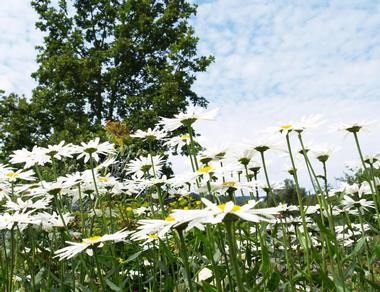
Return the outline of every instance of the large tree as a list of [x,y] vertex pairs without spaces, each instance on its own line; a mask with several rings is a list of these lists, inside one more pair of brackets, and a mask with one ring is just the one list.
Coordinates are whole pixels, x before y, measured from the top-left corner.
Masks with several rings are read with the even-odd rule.
[[0,90],[0,161],[6,159],[8,154],[21,146],[32,147],[38,138],[35,134],[36,123],[31,114],[32,110],[32,106],[25,97],[13,93],[8,95],[6,95],[4,91]]
[[32,102],[37,125],[35,129],[37,137],[43,137],[50,142],[62,139],[69,141],[81,140],[92,132],[98,131],[102,122],[114,119],[127,121],[131,130],[153,126],[158,120],[158,116],[170,116],[184,109],[189,103],[204,106],[208,103],[204,98],[197,95],[191,88],[198,72],[205,71],[214,58],[207,56],[198,56],[197,51],[198,39],[188,21],[196,12],[196,6],[183,0],[76,0],[70,1],[62,0],[52,4],[50,0],[33,0],[32,5],[40,17],[35,26],[45,33],[43,44],[37,47],[39,69],[32,75],[39,84],[33,91]]

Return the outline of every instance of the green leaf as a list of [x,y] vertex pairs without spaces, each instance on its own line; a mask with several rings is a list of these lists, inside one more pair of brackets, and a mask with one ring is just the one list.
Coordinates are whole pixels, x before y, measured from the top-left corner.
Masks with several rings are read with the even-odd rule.
[[215,262],[219,262],[220,259],[222,255],[219,249],[217,248],[216,247],[215,252],[213,256],[213,258]]
[[105,279],[106,283],[111,290],[114,291],[122,291],[122,288],[119,287],[108,279]]
[[300,243],[300,244],[305,251],[308,247],[306,243],[306,238],[303,232],[302,234],[298,228],[297,231],[297,237]]
[[38,272],[35,277],[35,283],[37,284],[41,283],[41,281],[44,277],[44,275],[46,270],[43,266]]
[[353,272],[354,272],[357,265],[357,264],[356,260],[355,260],[351,262],[349,266],[344,272],[344,276],[345,278],[349,278],[351,277]]
[[142,252],[143,251],[139,251],[135,253],[128,257],[125,262],[126,263],[130,262],[134,260],[139,257],[139,256]]
[[374,248],[374,256],[378,259],[380,259],[380,245],[376,245]]
[[360,252],[362,249],[365,243],[365,238],[361,238],[356,244],[352,252],[343,259],[343,263],[344,262],[360,253]]
[[281,277],[279,273],[280,272],[274,271],[271,275],[271,276],[268,282],[268,286],[267,286],[270,291],[274,291],[278,288],[280,281]]
[[365,280],[372,286],[372,287],[376,289],[376,291],[380,291],[380,284],[374,282],[368,279]]
[[326,275],[327,274],[320,269],[315,273],[312,273],[311,277],[315,285],[320,288],[324,287],[328,291],[333,291],[335,287],[335,285],[333,281]]
[[202,287],[204,291],[205,292],[215,292],[218,290],[213,286],[208,283],[209,282],[203,281],[202,281]]
[[260,266],[261,271],[264,275],[268,273],[269,272],[271,268],[269,255],[268,250],[266,246],[262,246],[261,249],[262,257],[261,268]]

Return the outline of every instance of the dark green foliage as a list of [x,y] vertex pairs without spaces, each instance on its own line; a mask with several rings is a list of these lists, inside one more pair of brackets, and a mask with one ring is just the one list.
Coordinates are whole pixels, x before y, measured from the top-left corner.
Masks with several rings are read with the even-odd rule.
[[[346,183],[350,184],[354,184],[355,183],[360,184],[367,181],[372,178],[371,177],[371,172],[370,174],[371,169],[369,165],[367,165],[368,170],[366,171],[368,172],[361,170],[355,171],[350,169],[349,172],[345,172],[343,177],[337,178],[337,180]],[[374,177],[380,177],[380,172],[378,169],[374,168],[372,169]]]
[[[284,188],[278,191],[277,190],[275,194],[280,202],[286,203],[290,205],[298,205],[298,201],[297,196],[296,187],[293,180],[288,179],[284,179]],[[306,195],[306,192],[304,188],[300,188],[301,196],[303,199]]]
[[4,159],[6,154],[22,145],[23,146],[31,147],[38,138],[34,131],[36,127],[35,122],[29,113],[33,111],[32,105],[28,103],[26,99],[15,94],[5,95],[5,92],[0,90],[0,150],[0,159]]
[[[158,1],[126,0],[78,0],[66,1],[34,0],[32,5],[40,17],[35,26],[45,34],[43,44],[37,47],[38,52],[37,61],[39,68],[32,75],[38,83],[29,102],[22,98],[17,101],[8,101],[0,100],[1,107],[11,110],[16,107],[21,111],[27,108],[28,115],[18,119],[19,112],[10,114],[6,121],[2,118],[0,126],[6,130],[11,130],[8,139],[2,142],[8,147],[1,146],[4,155],[13,149],[31,145],[36,141],[40,145],[65,140],[69,142],[82,141],[94,136],[102,135],[102,124],[107,120],[126,120],[131,131],[155,126],[160,116],[169,117],[185,109],[188,104],[206,106],[207,102],[203,97],[199,97],[191,88],[198,72],[204,72],[214,57],[197,56],[197,39],[187,20],[196,13],[196,6],[183,0]],[[22,127],[23,135],[12,132],[11,123],[17,123],[18,127]],[[14,95],[9,99],[17,99]]]
[[63,130],[62,119],[70,117],[79,124],[89,122],[91,126],[100,125],[103,120],[127,119],[132,130],[139,128],[144,129],[155,124],[160,116],[170,116],[185,108],[189,101],[202,106],[206,105],[206,100],[191,90],[191,86],[195,80],[194,73],[205,71],[213,58],[196,56],[197,39],[187,21],[196,11],[196,7],[181,0],[163,1],[147,1],[135,0],[123,1],[111,0],[59,1],[59,7],[55,7],[47,0],[36,0],[31,3],[41,18],[36,27],[47,34],[43,45],[38,47],[39,53],[37,60],[41,67],[32,76],[40,83],[33,92],[33,102],[40,103],[42,107],[48,109],[43,117],[56,130]]

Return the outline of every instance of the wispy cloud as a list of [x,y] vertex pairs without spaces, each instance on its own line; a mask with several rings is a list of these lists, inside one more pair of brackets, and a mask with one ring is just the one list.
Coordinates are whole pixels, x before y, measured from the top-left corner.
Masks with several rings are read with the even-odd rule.
[[6,0],[1,2],[0,17],[0,88],[9,92],[11,91],[30,96],[31,90],[35,85],[34,81],[29,75],[37,69],[35,61],[36,52],[34,47],[38,44],[42,42],[42,34],[35,29],[34,24],[37,19],[37,15],[32,8],[29,1],[23,0]]
[[217,0],[199,4],[198,15],[193,19],[197,35],[200,37],[200,53],[205,54],[212,54],[216,56],[216,61],[207,73],[201,74],[196,84],[196,88],[202,95],[215,100],[266,98],[276,97],[313,98],[378,98],[380,85],[380,1],[275,1]]

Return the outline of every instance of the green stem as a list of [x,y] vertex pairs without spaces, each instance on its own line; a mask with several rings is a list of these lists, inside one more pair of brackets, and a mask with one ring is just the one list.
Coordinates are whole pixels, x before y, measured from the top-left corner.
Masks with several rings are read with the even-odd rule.
[[103,277],[101,267],[100,269],[100,265],[98,259],[96,247],[95,246],[93,250],[94,252],[94,258],[97,270],[97,273],[101,284],[102,290],[103,292],[107,291],[105,286]]
[[[353,132],[354,137],[356,146],[362,163],[366,176],[368,175],[368,170],[364,160],[364,156],[363,156],[359,141],[358,137],[357,132]],[[375,199],[375,203],[378,223],[378,227],[380,228],[380,219],[377,201]],[[371,191],[372,195],[375,196],[376,194],[374,190],[373,186],[370,180],[366,177],[366,179],[369,184]]]
[[370,254],[370,250],[366,234],[365,235],[364,222],[363,215],[360,208],[361,207],[357,207],[358,211],[360,223],[362,235],[365,241],[365,248],[368,270],[371,274],[371,280],[374,281],[374,276],[373,272],[371,268]]
[[193,132],[191,125],[189,125],[188,128],[188,130],[190,138],[190,144],[191,150],[193,157],[196,170],[200,169],[199,168],[199,165],[197,160],[196,153],[194,145]]
[[[268,189],[268,190],[267,194],[271,194],[272,200],[274,204],[274,205],[278,205],[277,204],[275,197],[275,196],[271,187],[267,170],[264,155],[264,151],[260,151],[261,158],[263,166],[263,168],[265,176]],[[267,199],[269,203],[269,199],[267,195]]]
[[81,216],[80,214],[81,220],[81,230],[82,234],[86,235],[85,234],[85,224],[84,215],[83,200],[82,196],[80,183],[78,183],[78,190],[79,198],[80,208]]
[[10,264],[9,283],[9,291],[14,291],[12,290],[13,282],[13,275],[15,267],[17,264],[15,259],[16,257],[16,249],[15,244],[17,247],[17,243],[15,243],[14,234],[14,225],[11,229],[11,248],[10,253],[11,259]]
[[192,292],[193,290],[194,292],[193,287],[191,276],[190,266],[188,260],[188,256],[185,242],[183,234],[183,230],[179,229],[177,229],[177,232],[179,236],[180,244],[180,253],[183,260],[185,271],[189,289]]
[[[323,207],[327,215],[330,230],[332,231],[334,245],[335,245],[337,257],[337,264],[334,268],[336,268],[338,272],[338,281],[343,284],[343,291],[346,291],[345,287],[344,280],[343,272],[341,262],[342,259],[341,254],[337,240],[334,226],[335,226],[333,217],[331,213],[324,195],[324,191],[323,191],[309,158],[308,157],[303,141],[301,133],[298,133],[298,138],[302,149],[302,153],[313,177],[316,185],[321,196],[321,201],[324,206]],[[330,246],[326,240],[322,241],[326,243],[326,246],[332,262],[336,261],[333,257],[332,252]]]
[[93,227],[95,222],[96,212],[96,208],[99,202],[100,198],[99,191],[97,185],[95,173],[94,168],[95,167],[94,164],[92,156],[92,154],[90,154],[90,164],[93,181],[96,194],[96,198],[93,207],[93,211],[94,213],[92,217],[90,228],[90,236],[92,233]]
[[31,226],[28,226],[29,235],[31,240],[31,251],[32,255],[30,261],[30,271],[32,286],[32,291],[36,291],[35,280],[35,255],[35,248],[34,235],[32,229],[31,231]]
[[[379,212],[380,196],[379,191],[376,185],[374,172],[374,168],[372,162],[370,165],[370,171],[371,179],[373,183],[375,193],[372,193],[372,198],[375,203],[375,209],[378,221],[378,225],[380,228],[380,210]],[[370,184],[371,186],[371,183]]]
[[292,152],[290,142],[289,133],[287,133],[286,136],[286,140],[289,154],[292,166],[294,172],[293,175],[295,183],[297,197],[299,205],[299,208],[303,226],[305,239],[306,247],[305,253],[305,257],[307,265],[308,272],[310,273],[310,265],[309,252],[309,248],[311,248],[311,241],[309,236],[308,229],[305,217],[305,212],[301,195],[298,178],[297,171],[295,164],[294,158]]
[[227,239],[229,244],[229,257],[232,263],[233,268],[236,279],[236,281],[237,287],[239,292],[243,292],[246,290],[245,289],[243,285],[241,274],[236,256],[238,255],[237,251],[235,238],[233,232],[233,222],[231,221],[225,221],[225,227],[227,235]]
[[[218,292],[219,291],[223,291],[221,285],[221,280],[217,269],[217,265],[214,258],[215,251],[215,247],[212,232],[209,225],[206,225],[206,235],[208,242],[207,247],[206,249],[209,255],[209,257],[211,261],[213,272],[214,273],[217,287]],[[215,235],[217,236],[220,234],[219,232]]]
[[67,238],[71,238],[69,230],[63,216],[63,208],[61,204],[61,200],[58,198],[58,194],[54,194],[55,205],[56,205],[58,215],[59,215],[62,222],[67,235]]

